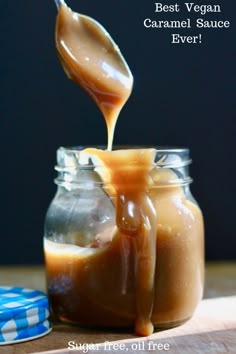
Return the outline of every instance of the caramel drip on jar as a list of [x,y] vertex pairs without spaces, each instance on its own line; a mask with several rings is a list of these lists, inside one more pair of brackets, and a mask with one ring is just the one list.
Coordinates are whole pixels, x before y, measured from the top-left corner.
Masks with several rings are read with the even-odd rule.
[[[115,191],[116,209],[116,224],[117,228],[116,233],[120,234],[123,240],[123,244],[125,248],[133,247],[135,255],[135,272],[136,310],[135,331],[137,335],[150,335],[153,331],[153,326],[151,320],[154,298],[154,291],[156,256],[157,214],[151,199],[148,194],[148,189],[150,186],[150,172],[153,167],[153,162],[155,154],[155,149],[123,150],[111,152],[93,149],[86,149],[81,153],[86,153],[91,157],[96,159],[97,164],[102,163],[102,167],[98,168],[97,171],[101,176],[105,184],[112,185]],[[122,271],[124,276],[128,273],[128,269],[129,263],[125,256],[125,250],[123,250],[123,267]]]
[[133,83],[133,77],[118,47],[100,24],[91,18],[74,12],[64,4],[59,9],[56,24],[56,31],[55,33],[57,50],[63,67],[68,77],[73,80],[83,88],[93,99],[103,114],[106,122],[108,134],[108,150],[112,149],[113,136],[116,123],[120,111],[131,94]]

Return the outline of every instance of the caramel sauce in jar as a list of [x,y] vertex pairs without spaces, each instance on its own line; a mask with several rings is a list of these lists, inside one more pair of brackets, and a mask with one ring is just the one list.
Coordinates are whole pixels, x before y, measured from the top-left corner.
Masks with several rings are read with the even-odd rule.
[[[181,324],[191,317],[202,296],[204,277],[204,234],[202,213],[192,197],[188,187],[189,179],[183,172],[185,161],[178,167],[170,169],[166,163],[160,167],[153,161],[158,150],[146,149],[111,151],[90,149],[79,151],[73,151],[74,159],[73,176],[68,172],[69,164],[59,169],[58,192],[48,211],[45,236],[45,254],[49,294],[53,311],[59,319],[84,326],[96,327],[128,327],[133,326],[137,335],[151,335],[154,326],[158,328],[168,328]],[[86,155],[95,166],[87,165],[77,166],[79,159],[83,160]],[[90,168],[96,176],[93,182],[84,175]],[[90,209],[83,215],[83,208],[90,203]],[[97,226],[91,231],[90,226],[97,222]],[[171,152],[167,150],[163,156]],[[183,178],[177,175],[183,173]],[[99,190],[103,192],[101,198]],[[78,226],[78,219],[82,220]],[[63,221],[63,230],[60,229]]]

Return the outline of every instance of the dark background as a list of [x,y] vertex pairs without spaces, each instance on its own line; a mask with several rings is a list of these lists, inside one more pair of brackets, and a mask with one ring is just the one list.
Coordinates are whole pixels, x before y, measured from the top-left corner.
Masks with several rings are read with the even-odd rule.
[[[114,142],[118,144],[155,145],[173,145],[190,147],[193,160],[191,174],[195,180],[192,190],[204,213],[206,228],[206,259],[235,259],[236,239],[236,161],[235,156],[236,124],[235,120],[236,84],[235,68],[236,64],[235,0],[226,0],[222,5],[223,14],[208,14],[205,19],[222,19],[231,21],[231,28],[226,30],[163,30],[143,28],[143,20],[147,17],[154,19],[180,19],[181,15],[166,14],[160,15],[154,13],[154,1],[67,0],[74,10],[91,15],[104,25],[119,45],[130,66],[135,78],[134,90],[118,121]],[[45,212],[56,190],[53,181],[56,149],[60,146],[106,144],[106,132],[104,120],[92,100],[78,87],[67,79],[58,61],[54,45],[54,28],[56,9],[53,1],[10,1],[0,0],[0,83],[1,87],[0,110],[0,159],[1,196],[0,200],[1,264],[39,263],[43,261],[42,243]],[[172,32],[186,34],[202,34],[202,44],[192,45],[172,45],[170,36]],[[184,12],[182,18],[191,17]],[[190,18],[204,17],[199,14]]]

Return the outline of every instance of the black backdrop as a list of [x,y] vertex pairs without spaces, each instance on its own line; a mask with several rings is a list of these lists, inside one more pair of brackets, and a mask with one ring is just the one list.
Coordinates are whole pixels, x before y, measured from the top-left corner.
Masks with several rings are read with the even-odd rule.
[[[123,0],[117,1],[67,0],[73,9],[91,15],[103,23],[119,45],[130,66],[135,78],[133,94],[120,116],[115,136],[115,144],[158,145],[169,145],[186,146],[190,148],[193,161],[191,173],[195,181],[191,190],[204,211],[206,230],[206,255],[208,259],[235,259],[236,239],[236,180],[235,149],[236,125],[235,121],[236,65],[235,0],[228,0],[222,4],[223,13],[219,15],[209,14],[206,19],[223,19],[232,21],[229,30],[202,30],[202,44],[192,45],[174,45],[170,43],[171,30],[145,29],[142,23],[145,17],[172,19],[179,17],[168,14],[158,16],[154,12],[154,2],[147,0],[131,1]],[[91,99],[66,77],[59,64],[54,46],[54,26],[56,11],[53,1],[8,1],[0,0],[0,7],[0,83],[1,87],[0,128],[1,227],[1,263],[38,263],[43,261],[42,243],[44,215],[56,188],[53,182],[56,149],[60,146],[83,144],[87,145],[106,144],[106,133],[104,121]]]

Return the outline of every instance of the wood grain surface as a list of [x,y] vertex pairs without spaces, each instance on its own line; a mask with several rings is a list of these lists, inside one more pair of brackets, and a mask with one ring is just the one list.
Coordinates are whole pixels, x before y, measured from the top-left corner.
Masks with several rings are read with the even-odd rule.
[[[204,299],[199,306],[193,318],[181,326],[173,329],[157,332],[151,336],[146,338],[138,338],[134,336],[132,332],[110,332],[90,330],[58,323],[54,323],[52,332],[46,336],[35,340],[12,345],[0,346],[0,354],[56,353],[58,354],[81,353],[87,353],[91,354],[104,353],[110,354],[119,353],[165,353],[178,354],[210,353],[214,354],[221,353],[236,353],[236,263],[209,263],[206,267],[206,282]],[[40,290],[45,290],[45,279],[43,267],[0,267],[0,279],[1,285],[13,285],[37,288]],[[68,344],[70,341],[77,345],[77,350],[68,350]]]

